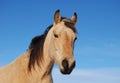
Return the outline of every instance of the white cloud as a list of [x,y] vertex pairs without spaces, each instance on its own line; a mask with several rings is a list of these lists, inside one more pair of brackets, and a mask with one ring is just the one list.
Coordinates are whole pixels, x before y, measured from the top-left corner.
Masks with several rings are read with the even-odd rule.
[[58,69],[54,69],[53,72],[53,77],[54,83],[68,83],[66,82],[71,83],[120,83],[120,68],[107,68],[105,69],[95,69],[87,70],[79,69],[75,70],[69,75],[62,75]]
[[75,47],[75,52],[76,54],[87,55],[94,55],[92,54],[96,55],[100,55],[101,57],[101,55],[106,56],[110,56],[114,57],[112,56],[120,57],[120,41],[119,43],[120,40],[118,39],[105,39],[101,40],[98,38],[99,39],[91,38],[93,39],[88,39],[88,43],[84,44],[81,44],[81,46],[79,42],[76,43],[79,45],[76,46]]
[[106,56],[104,55],[109,56],[114,56],[119,57],[120,55],[120,50],[119,52],[120,48],[120,45],[118,44],[109,43],[107,44],[108,43],[105,44],[100,46],[88,45],[80,48],[80,51],[76,51],[77,54],[87,55],[91,55],[89,54],[93,55],[93,54],[97,55],[101,55]]

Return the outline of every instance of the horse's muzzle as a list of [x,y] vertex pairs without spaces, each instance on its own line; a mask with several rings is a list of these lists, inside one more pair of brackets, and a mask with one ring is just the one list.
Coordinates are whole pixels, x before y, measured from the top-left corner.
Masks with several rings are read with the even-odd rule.
[[66,74],[70,74],[75,66],[75,61],[73,62],[71,66],[69,64],[67,60],[65,58],[62,62],[62,65],[64,69],[60,71],[62,72],[60,73]]

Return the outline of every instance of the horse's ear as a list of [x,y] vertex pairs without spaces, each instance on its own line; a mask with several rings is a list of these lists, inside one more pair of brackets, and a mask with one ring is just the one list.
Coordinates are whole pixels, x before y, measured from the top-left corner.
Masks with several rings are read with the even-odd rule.
[[77,21],[77,16],[76,12],[75,12],[71,19],[72,23],[75,25]]
[[56,24],[60,22],[61,18],[60,14],[60,10],[59,9],[55,12],[54,17],[54,23]]

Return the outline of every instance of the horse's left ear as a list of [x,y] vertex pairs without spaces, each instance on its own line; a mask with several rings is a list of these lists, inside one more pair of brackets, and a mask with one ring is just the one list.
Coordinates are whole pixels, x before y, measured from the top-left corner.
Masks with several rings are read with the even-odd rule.
[[59,9],[55,12],[54,17],[54,24],[56,24],[60,22],[61,18],[60,14],[60,10]]
[[75,25],[77,21],[77,16],[76,12],[75,12],[71,19],[72,23]]

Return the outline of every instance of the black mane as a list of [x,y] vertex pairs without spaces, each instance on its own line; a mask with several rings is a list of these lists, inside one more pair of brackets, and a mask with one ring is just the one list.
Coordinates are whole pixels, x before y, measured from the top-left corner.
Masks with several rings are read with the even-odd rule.
[[41,56],[39,56],[43,54],[43,47],[46,36],[49,31],[53,25],[50,25],[45,31],[42,35],[37,36],[33,38],[30,44],[29,48],[31,52],[30,55],[28,66],[29,71],[31,71],[32,66],[34,68],[36,62],[39,67],[39,60]]

